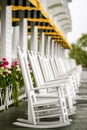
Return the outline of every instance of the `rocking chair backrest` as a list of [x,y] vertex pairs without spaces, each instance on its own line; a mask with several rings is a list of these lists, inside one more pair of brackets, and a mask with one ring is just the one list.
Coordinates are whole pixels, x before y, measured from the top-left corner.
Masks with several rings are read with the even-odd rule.
[[[44,80],[43,74],[42,74],[39,62],[37,56],[38,55],[34,52],[29,52],[28,50],[28,56],[30,63],[32,67],[33,72],[37,86],[39,87],[44,84],[45,81]],[[42,94],[47,93],[47,90],[43,89],[45,90],[41,90],[40,88],[39,92]]]
[[[24,55],[21,51],[19,47],[18,49],[18,56],[20,65],[22,72],[22,74],[24,81],[25,86],[28,99],[28,107],[29,105],[28,110],[29,114],[28,118],[29,122],[33,123],[34,125],[35,121],[35,118],[33,104],[34,103],[36,102],[36,98],[33,91],[32,92],[30,91],[31,87],[30,81],[31,82],[30,72],[28,70],[28,68],[27,70],[28,66],[28,65],[26,61],[26,57],[24,60]],[[25,67],[27,66],[27,68]]]
[[52,68],[49,62],[49,58],[45,56],[39,54],[38,56],[41,67],[43,74],[45,78],[45,82],[47,82],[54,79],[54,76]]

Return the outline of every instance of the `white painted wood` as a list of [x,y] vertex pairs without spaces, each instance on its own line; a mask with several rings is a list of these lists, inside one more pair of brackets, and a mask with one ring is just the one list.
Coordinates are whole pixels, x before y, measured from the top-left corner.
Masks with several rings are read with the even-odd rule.
[[[12,56],[12,13],[11,6],[6,6],[5,0],[3,1],[1,1],[1,7],[2,5],[1,14],[1,57],[6,57],[11,64]],[[9,51],[9,55],[8,53]]]
[[62,56],[61,55],[60,49],[60,45],[58,44],[57,48],[58,46],[58,57]]
[[63,5],[63,0],[50,0],[48,1],[47,1],[49,9],[50,8],[55,7],[59,5]]
[[31,36],[30,47],[31,49],[30,50],[37,52],[38,50],[38,31],[37,26],[33,25],[35,24],[33,23],[32,23],[31,27],[32,25],[31,30]]
[[[41,87],[39,85],[39,87],[31,89],[31,80],[30,73],[27,62],[27,58],[23,56],[23,52],[22,54],[19,48],[18,50],[18,54],[20,63],[22,70],[24,81],[28,97],[28,120],[18,119],[19,123],[19,124],[22,123],[21,125],[24,126],[24,122],[26,127],[26,123],[31,124],[32,124],[34,128],[35,126],[39,128],[38,123],[42,121],[38,120],[41,118],[45,119],[43,118],[49,118],[53,119],[53,121],[51,121],[51,123],[47,121],[48,122],[44,122],[44,126],[48,125],[48,129],[49,128],[53,127],[54,121],[54,117],[56,120],[56,121],[59,121],[59,125],[62,121],[62,123],[64,127],[67,123],[70,124],[69,119],[65,117],[66,115],[66,106],[63,99],[62,91],[59,92],[59,88],[58,84],[56,87],[55,85],[55,89],[57,89],[56,93],[57,91],[60,93],[58,93],[60,97],[60,102],[58,102],[58,98],[54,99],[50,99],[37,101],[34,91],[36,90],[45,89],[49,90],[48,89],[53,87],[54,89],[54,86],[52,86],[50,85],[45,88],[43,87],[45,86]],[[57,109],[57,110],[56,112],[55,108],[59,108],[61,109]],[[58,122],[57,123],[57,125],[55,121],[55,124],[57,126],[58,126]],[[59,117],[59,119],[55,118],[57,117]],[[43,122],[41,126],[43,127]],[[39,111],[40,109],[41,107],[41,111]],[[62,118],[60,117],[65,116]],[[64,86],[63,84],[62,86]],[[62,101],[61,99],[62,97]],[[45,114],[44,112],[45,110]],[[15,122],[14,124],[16,124]],[[51,124],[52,122],[52,126]]]
[[28,19],[24,18],[24,12],[21,12],[20,15],[20,30],[19,35],[20,33],[19,38],[19,43],[20,47],[25,49],[26,51],[27,49],[27,20]]
[[50,8],[49,11],[49,13],[51,9],[52,10],[52,14],[53,16],[57,16],[63,14],[64,13],[68,13],[68,11],[65,7],[64,9],[64,6],[58,6],[60,7],[56,6],[55,8]]
[[54,46],[54,50],[55,56],[57,56],[57,52],[58,54],[57,50],[58,52],[57,47],[58,43],[55,43]]
[[58,46],[58,57],[65,57],[65,51],[63,47],[59,45]]
[[64,124],[64,123],[56,121],[56,123],[54,120],[53,124],[51,121],[50,124],[45,122],[41,122],[40,124],[40,122],[36,125],[28,124],[28,121],[26,120],[22,120],[21,122],[17,122],[13,123],[15,125],[28,128],[57,128],[67,126],[71,124],[68,122]]
[[44,31],[43,33],[41,29],[40,34],[40,44],[39,42],[40,46],[40,50],[39,51],[43,54],[44,54],[45,46],[45,42],[44,38],[45,40],[44,35]]
[[48,36],[46,36],[46,55],[50,56],[50,46],[51,38]]
[[0,22],[0,57],[1,55],[1,20]]
[[69,19],[70,21],[71,18],[69,14],[63,14],[58,16],[58,20],[59,22],[63,20],[64,19]]
[[[32,53],[28,53],[30,63],[31,63],[32,68],[35,79],[37,86],[42,87],[42,86],[47,87],[50,83],[51,87],[52,85],[54,86],[58,85],[61,86],[64,82],[65,86],[63,89],[64,89],[65,97],[67,101],[67,106],[69,111],[68,112],[69,114],[73,114],[74,113],[73,104],[73,97],[71,96],[70,87],[74,87],[70,85],[72,85],[72,79],[69,78],[71,77],[67,78],[62,77],[64,76],[59,75],[59,68],[60,67],[56,68],[58,67],[56,66],[54,58],[50,58],[50,60],[44,56],[39,54],[38,57],[40,58],[38,59],[36,54],[33,51]],[[51,99],[51,97],[51,95],[53,99],[55,95],[56,97],[57,95],[57,94],[54,89],[52,94],[51,88],[50,90],[46,91],[47,90],[39,90],[39,93],[44,95],[48,95],[49,93]],[[62,64],[61,66],[62,70],[61,68],[60,70],[63,71],[63,69]],[[63,99],[60,96],[61,100]],[[64,74],[62,72],[60,73]],[[51,64],[51,68],[50,66]],[[63,100],[64,102],[64,99]]]
[[66,20],[62,20],[60,24],[62,26],[67,25],[71,26],[71,20],[69,19],[64,19]]
[[47,0],[42,1],[44,0],[39,0],[43,9],[47,12]]
[[61,48],[61,57],[64,58],[65,58],[65,50],[62,46]]
[[54,56],[54,40],[52,38],[51,43],[51,49],[50,47],[51,51],[51,56]]
[[[30,86],[31,88],[29,81],[31,82],[30,74],[31,73],[27,71],[26,73],[26,68],[24,62],[23,56],[20,50],[21,49],[18,49],[18,53],[19,59],[21,66],[22,71],[24,80],[24,83],[25,85],[28,98],[28,120],[31,124],[33,124],[31,123],[36,124],[35,115],[33,105],[34,96],[30,94],[33,94],[31,93],[30,92]],[[29,77],[29,78],[28,80],[27,73]],[[32,99],[33,97],[33,101]],[[28,64],[27,63],[27,65],[28,65]]]
[[12,59],[16,59],[17,57],[17,48],[19,45],[19,26],[15,26],[14,28],[13,26],[13,33],[12,46],[12,53],[13,51],[12,55]]
[[3,95],[3,91],[0,87],[0,111],[5,109],[5,105],[3,101],[4,100],[3,97],[4,99]]

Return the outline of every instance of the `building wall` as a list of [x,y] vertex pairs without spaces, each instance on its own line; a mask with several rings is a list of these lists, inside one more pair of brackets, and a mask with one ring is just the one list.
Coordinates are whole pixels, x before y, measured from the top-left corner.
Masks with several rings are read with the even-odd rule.
[[[44,0],[39,0],[42,6],[47,12],[56,25],[62,32],[66,37],[68,35],[66,35],[70,30],[71,32],[72,25],[71,20],[70,11],[68,7],[68,1],[66,0],[46,0],[42,1]],[[57,16],[56,14],[59,12],[59,13]]]

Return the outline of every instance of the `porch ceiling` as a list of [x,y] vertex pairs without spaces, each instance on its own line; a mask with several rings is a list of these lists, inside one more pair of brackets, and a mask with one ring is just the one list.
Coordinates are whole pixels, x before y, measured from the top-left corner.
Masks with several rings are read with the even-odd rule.
[[57,5],[57,7],[61,5],[63,5],[63,1],[61,0],[48,0],[47,3],[49,9],[55,8]]
[[62,26],[68,24],[72,25],[70,24],[72,23],[70,19],[65,19],[61,21],[60,24]]
[[63,13],[65,14],[58,15],[57,20],[58,18],[58,22],[60,22],[65,19],[71,20],[71,18],[69,14]]
[[68,13],[68,10],[63,6],[57,6],[57,7],[50,9],[48,9],[49,13],[52,13],[53,16],[59,16],[57,15]]
[[51,32],[52,34],[52,36],[58,35],[59,36],[58,38],[54,38],[55,42],[61,43],[62,40],[63,46],[63,47],[72,48],[71,46],[66,39],[59,29],[58,29],[48,15],[43,9],[38,0],[11,0],[9,1],[7,0],[8,4],[7,2],[8,5],[12,5],[12,19],[13,25],[19,24],[20,18],[20,14],[22,11],[25,19],[26,17],[29,22],[28,21],[28,34],[30,34],[31,29],[29,27],[30,25],[31,27],[30,21],[36,23],[34,24],[38,26],[38,29],[43,29],[45,33],[49,33],[45,35],[50,35]]

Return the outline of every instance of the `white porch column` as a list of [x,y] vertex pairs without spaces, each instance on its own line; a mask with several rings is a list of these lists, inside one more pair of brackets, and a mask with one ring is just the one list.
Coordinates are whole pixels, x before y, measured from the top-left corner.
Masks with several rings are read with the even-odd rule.
[[37,26],[33,25],[35,24],[33,22],[32,24],[31,27],[32,25],[31,30],[31,37],[30,46],[30,50],[37,52],[38,50],[38,30]]
[[64,49],[65,48],[61,47],[61,52],[62,58],[66,57],[64,55]]
[[65,51],[63,47],[61,45],[60,48],[60,56],[63,58],[65,58]]
[[59,43],[55,43],[54,46],[54,51],[56,57],[57,55],[57,50],[58,52],[57,48],[58,50],[57,45]]
[[57,52],[59,58],[61,55],[61,51],[59,43],[58,46],[58,54]]
[[51,43],[51,56],[54,56],[54,40],[52,38]]
[[40,52],[44,54],[44,50],[45,48],[44,49],[45,45],[44,34],[44,31],[43,33],[41,29],[40,34]]
[[22,10],[20,13],[20,22],[19,27],[20,25],[19,38],[19,46],[24,49],[27,50],[27,20],[28,19],[24,18],[24,12]]
[[51,38],[48,36],[46,36],[46,55],[50,56],[50,46]]
[[0,23],[0,57],[1,55],[1,48],[2,50],[1,45],[1,20]]
[[17,57],[17,48],[19,45],[19,26],[15,26],[14,28],[13,26],[13,33],[12,46],[12,56],[13,54],[12,59],[16,59]]
[[1,57],[6,57],[11,64],[12,54],[12,13],[11,6],[7,6],[6,4],[6,0],[2,0],[1,3]]

